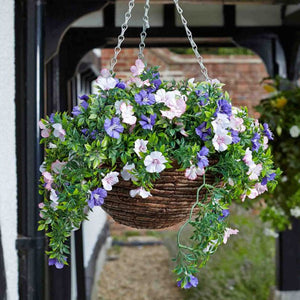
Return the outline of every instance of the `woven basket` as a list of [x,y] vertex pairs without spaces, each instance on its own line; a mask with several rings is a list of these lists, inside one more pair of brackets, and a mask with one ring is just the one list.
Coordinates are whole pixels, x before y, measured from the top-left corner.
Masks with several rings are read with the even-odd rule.
[[[121,224],[136,228],[145,229],[158,229],[170,227],[187,219],[189,215],[191,207],[196,202],[197,189],[202,185],[203,181],[202,175],[193,181],[189,180],[184,176],[184,171],[177,171],[175,167],[164,171],[160,174],[160,178],[155,183],[151,191],[152,196],[144,199],[139,196],[132,198],[129,194],[129,190],[138,188],[130,182],[122,180],[118,184],[114,185],[113,190],[109,192],[102,207],[115,221]],[[215,176],[207,172],[205,177],[207,184],[213,184],[217,181]],[[202,189],[199,195],[200,200],[205,198],[206,190]]]

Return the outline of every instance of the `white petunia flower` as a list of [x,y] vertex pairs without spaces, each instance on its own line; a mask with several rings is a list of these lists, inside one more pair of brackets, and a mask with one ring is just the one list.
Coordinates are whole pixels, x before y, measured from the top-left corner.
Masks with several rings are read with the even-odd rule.
[[138,156],[140,158],[141,158],[140,153],[143,152],[141,153],[146,153],[147,151],[147,147],[148,141],[146,140],[141,139],[137,139],[135,142],[135,145],[134,150]]
[[117,172],[110,172],[102,179],[102,183],[103,187],[106,191],[111,191],[113,185],[119,182],[118,175],[120,174]]
[[244,121],[243,119],[239,117],[235,117],[233,114],[230,118],[230,125],[231,129],[232,129],[239,132],[244,132],[246,129],[245,125],[243,125]]
[[212,141],[213,145],[216,150],[221,152],[226,150],[228,148],[227,144],[228,145],[232,143],[232,137],[228,135],[228,131],[224,129],[220,128],[215,132],[215,135]]
[[116,101],[114,105],[116,112],[117,115],[120,115],[121,113],[120,107],[122,103],[123,103],[125,102],[121,100],[117,100],[119,101]]
[[189,179],[190,180],[194,180],[197,178],[197,174],[199,176],[202,176],[205,172],[203,168],[202,169],[197,166],[192,165],[191,167],[186,169],[185,172],[185,177]]
[[291,137],[295,138],[299,137],[300,133],[300,130],[298,126],[296,125],[295,125],[291,127],[289,131],[291,136]]
[[212,125],[215,132],[219,130],[220,129],[226,129],[230,128],[230,122],[227,115],[226,114],[218,113],[216,118],[213,122],[212,120]]
[[107,69],[103,69],[101,72],[101,74],[96,80],[96,84],[103,90],[109,90],[114,88],[117,84],[117,83],[116,79],[112,77],[110,73]]
[[248,169],[247,175],[249,175],[249,179],[252,180],[258,180],[259,177],[262,170],[262,164],[257,164],[257,165],[253,163],[253,164],[249,166],[249,171]]
[[130,125],[134,125],[138,119],[134,116],[133,107],[132,105],[127,105],[124,101],[120,106],[120,112],[121,110],[123,122]]
[[140,188],[132,190],[130,190],[130,196],[133,198],[138,195],[145,199],[145,198],[149,198],[147,197],[152,196],[150,192],[146,191],[143,187],[140,187]]
[[225,244],[227,243],[228,239],[231,235],[234,235],[238,233],[240,231],[236,229],[226,228],[224,233],[223,242]]
[[126,163],[126,164],[123,168],[121,172],[120,172],[122,177],[125,181],[129,181],[130,180],[135,181],[138,179],[131,173],[129,172],[132,172],[135,168],[135,164],[130,164]]
[[59,138],[62,141],[66,140],[65,139],[65,134],[66,134],[65,130],[62,128],[62,124],[58,123],[53,124],[52,126],[54,129],[53,134],[54,136]]
[[279,236],[279,234],[273,230],[269,228],[264,228],[264,233],[266,236],[270,236],[276,238],[280,237]]
[[145,161],[144,159],[144,164],[146,167],[147,172],[151,173],[155,173],[155,172],[159,173],[163,171],[165,168],[164,162],[165,164],[167,161],[160,151],[154,151],[149,154],[151,155],[146,156]]

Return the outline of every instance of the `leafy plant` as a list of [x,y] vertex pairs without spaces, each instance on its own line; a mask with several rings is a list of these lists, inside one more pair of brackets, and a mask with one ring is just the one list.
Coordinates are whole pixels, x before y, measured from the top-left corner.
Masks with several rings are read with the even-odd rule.
[[260,103],[256,108],[261,115],[260,120],[269,124],[270,128],[273,132],[273,139],[271,144],[274,160],[283,172],[283,175],[276,190],[271,193],[264,194],[264,199],[266,206],[262,213],[263,220],[271,221],[274,228],[278,230],[284,230],[291,225],[291,217],[300,217],[300,189],[299,185],[300,175],[300,149],[299,145],[300,135],[300,88],[296,85],[283,78],[277,77],[275,79],[267,78],[263,81],[265,90],[269,92],[269,97],[262,99]]
[[[268,189],[273,189],[277,182],[275,177],[281,172],[274,169],[268,145],[269,132],[255,120],[249,117],[246,108],[239,109],[232,107],[229,95],[222,90],[222,84],[217,80],[196,82],[192,79],[187,81],[175,82],[162,81],[158,72],[158,67],[146,68],[141,60],[137,60],[135,66],[130,67],[133,75],[127,83],[117,80],[109,71],[104,69],[96,81],[99,90],[97,94],[81,96],[81,104],[73,108],[72,117],[65,113],[56,113],[39,122],[46,154],[45,161],[41,167],[42,174],[40,190],[45,200],[40,205],[42,218],[39,222],[39,230],[45,230],[49,240],[49,264],[61,268],[66,264],[69,251],[66,242],[73,230],[79,227],[82,221],[87,219],[88,211],[103,204],[115,184],[120,180],[131,180],[138,188],[129,191],[128,197],[151,198],[151,188],[162,172],[176,162],[189,180],[194,180],[199,176],[203,176],[203,183],[200,187],[189,217],[184,227],[189,224],[195,229],[188,244],[182,244],[180,236],[182,229],[178,233],[177,243],[178,247],[177,266],[174,270],[178,277],[178,285],[184,288],[189,288],[199,283],[195,275],[199,267],[203,267],[221,243],[226,243],[230,235],[237,234],[238,230],[227,227],[225,220],[229,213],[228,208],[232,201],[242,202],[246,197],[253,199]],[[207,171],[214,174],[216,179],[215,185],[207,184],[205,180]],[[203,188],[206,192],[206,199],[200,199],[199,195]],[[193,211],[197,207],[197,215],[193,218]],[[211,160],[216,160],[216,164],[211,164]]]

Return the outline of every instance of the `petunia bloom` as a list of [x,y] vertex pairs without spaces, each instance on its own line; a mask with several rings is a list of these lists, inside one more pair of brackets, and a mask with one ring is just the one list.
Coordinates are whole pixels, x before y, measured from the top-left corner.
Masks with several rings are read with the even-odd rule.
[[48,264],[49,266],[56,265],[54,266],[58,269],[62,269],[64,267],[64,263],[59,262],[56,258],[53,258],[48,260]]
[[155,172],[159,173],[163,171],[164,170],[166,166],[163,164],[167,162],[167,161],[160,151],[153,151],[149,155],[145,157],[144,164],[146,167],[147,172],[151,173],[155,173]]
[[259,136],[261,135],[255,132],[253,138],[251,139],[252,145],[252,151],[256,151],[257,152],[260,146],[260,142],[259,141],[261,136]]
[[229,209],[224,209],[223,208],[222,213],[218,218],[218,220],[222,220],[226,218],[230,215],[230,213]]
[[137,139],[135,142],[135,145],[134,150],[140,159],[141,156],[140,155],[141,151],[142,153],[146,153],[147,151],[147,147],[148,141],[146,140],[141,139]]
[[63,168],[66,164],[68,162],[61,162],[58,160],[57,160],[51,164],[51,169],[54,173],[59,174]]
[[230,128],[230,122],[227,115],[225,114],[219,113],[216,115],[216,119],[212,121],[212,125],[215,133],[217,131],[220,129],[226,129]]
[[273,180],[274,180],[276,176],[276,173],[272,173],[267,176],[263,177],[261,184],[264,185],[268,184],[266,183]]
[[215,135],[212,141],[214,148],[218,151],[225,151],[232,142],[232,137],[228,135],[228,131],[223,129],[218,129],[215,133]]
[[145,65],[141,59],[137,59],[134,66],[131,66],[130,71],[132,72],[133,76],[137,76],[143,73],[145,66]]
[[128,180],[136,181],[137,179],[132,173],[135,169],[135,165],[134,163],[130,164],[126,163],[126,164],[123,168],[121,172],[120,171],[122,178],[126,181],[130,181]]
[[232,107],[230,103],[226,100],[224,99],[220,99],[222,100],[219,100],[217,104],[217,108],[215,112],[215,116],[219,113],[225,114],[229,116],[230,117],[232,113]]
[[105,190],[110,191],[112,190],[112,186],[117,183],[119,182],[118,175],[120,174],[117,172],[109,172],[102,180],[102,184]]
[[234,144],[239,143],[241,139],[238,134],[239,134],[239,132],[235,130],[231,129],[233,130],[230,130],[232,139],[232,143]]
[[261,163],[256,165],[256,164],[253,163],[252,166],[251,164],[247,173],[248,176],[249,174],[249,179],[252,180],[258,180],[259,177],[262,170],[262,168],[263,168]]
[[194,180],[198,177],[196,176],[201,176],[205,173],[204,168],[200,168],[197,166],[192,165],[191,167],[186,169],[185,172],[185,177],[190,180]]
[[143,187],[140,187],[140,188],[132,190],[130,190],[130,196],[133,198],[138,195],[142,197],[144,199],[150,197],[148,196],[152,196],[150,192],[145,190]]
[[200,151],[197,154],[198,163],[197,164],[200,169],[202,169],[210,164],[209,163],[209,162],[207,157],[205,156],[207,156],[209,152],[208,148],[204,146],[205,147],[202,147]]
[[96,84],[103,90],[109,90],[115,88],[115,87],[117,84],[116,79],[112,77],[110,73],[107,69],[103,69],[101,72],[101,74],[96,80]]
[[206,128],[207,124],[207,122],[204,122],[200,124],[195,130],[196,134],[204,141],[207,141],[211,135],[211,128]]
[[235,117],[234,115],[231,115],[230,120],[230,128],[238,132],[244,132],[246,129],[245,125],[243,125],[244,121],[243,119],[239,117]]
[[140,105],[151,105],[155,103],[155,98],[154,94],[148,92],[144,90],[142,90],[134,96],[136,102]]
[[264,135],[270,140],[273,140],[273,134],[269,128],[268,124],[266,123],[264,123],[263,126],[264,130],[263,131]]
[[120,119],[116,117],[111,118],[113,119],[106,119],[104,123],[104,128],[107,134],[111,137],[116,139],[120,138],[120,132],[121,134],[124,130],[124,128],[120,123]]
[[90,197],[88,201],[88,205],[91,209],[92,208],[95,206],[101,206],[104,202],[104,198],[108,197],[107,196],[107,191],[105,189],[101,188],[96,188],[96,189],[92,191]]
[[182,95],[181,97],[176,96],[175,98],[166,102],[165,105],[171,110],[167,111],[161,111],[162,116],[166,117],[171,120],[175,117],[180,117],[186,110],[186,96]]
[[146,116],[142,114],[141,117],[141,121],[139,121],[139,122],[143,129],[145,129],[152,130],[154,125],[155,125],[155,121],[157,116],[156,114],[151,115],[148,117],[146,117]]
[[41,121],[39,121],[39,126],[41,130],[41,136],[44,138],[46,138],[50,136],[51,130],[52,129],[47,128],[45,124]]
[[124,101],[120,106],[120,108],[119,108],[122,114],[122,118],[124,123],[131,125],[134,125],[138,119],[134,116],[133,107],[132,105],[127,105]]
[[65,134],[66,134],[65,130],[62,128],[62,124],[58,123],[53,124],[52,126],[54,129],[53,134],[54,136],[59,138],[62,141],[66,140],[65,139]]
[[[183,288],[186,289],[193,288],[191,287],[196,287],[198,284],[198,278],[192,275],[189,275],[189,279],[188,281]],[[177,282],[177,286],[180,287],[181,287],[182,282],[181,280]]]
[[225,244],[227,243],[228,239],[231,235],[234,235],[238,233],[240,231],[236,229],[226,228],[224,233],[223,242]]
[[47,172],[43,172],[42,175],[44,177],[45,187],[47,190],[51,190],[52,187],[51,186],[54,180],[52,176],[49,172],[45,171]]

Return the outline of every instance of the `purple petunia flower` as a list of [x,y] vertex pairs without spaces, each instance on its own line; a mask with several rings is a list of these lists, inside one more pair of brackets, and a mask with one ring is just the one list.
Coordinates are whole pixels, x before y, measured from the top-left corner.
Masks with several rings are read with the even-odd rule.
[[107,134],[111,137],[117,139],[120,137],[120,132],[121,134],[124,130],[124,127],[120,124],[120,120],[118,117],[114,117],[111,119],[106,119],[104,123],[104,128]]
[[[82,112],[80,108],[80,106],[84,108],[86,110],[88,108],[89,104],[84,100],[77,106],[74,106],[72,112],[73,115],[76,116],[80,115]],[[78,98],[82,99],[86,99],[86,97],[88,96],[84,95]]]
[[140,105],[151,105],[155,103],[155,96],[151,93],[146,92],[148,91],[142,90],[137,94],[135,96],[135,101]]
[[252,151],[256,151],[257,152],[260,146],[259,139],[260,141],[260,134],[256,133],[254,133],[254,135],[252,139],[251,138],[252,144]]
[[[54,266],[58,269],[62,269],[64,267],[64,263],[59,262],[56,258],[53,258],[48,260],[48,264],[49,266],[56,265]],[[63,259],[66,261],[66,258]]]
[[240,142],[241,139],[238,135],[238,131],[234,130],[231,130],[232,143],[235,144],[239,142]]
[[79,107],[80,106],[74,106],[72,112],[71,113],[75,116],[77,116],[81,114],[82,113]]
[[101,188],[98,188],[91,192],[90,200],[89,198],[88,202],[88,206],[91,208],[93,208],[95,206],[101,206],[104,202],[104,198],[108,197],[107,196],[107,192],[106,190]]
[[[189,280],[185,285],[183,288],[186,289],[188,289],[192,287],[196,287],[198,284],[198,278],[192,275],[189,275]],[[181,280],[177,282],[177,286],[180,287],[181,287],[182,280],[181,282]]]
[[264,129],[263,132],[266,137],[270,140],[273,140],[273,134],[269,128],[268,124],[266,123],[263,124]]
[[262,185],[267,185],[267,182],[270,181],[274,180],[276,176],[276,173],[271,173],[270,175],[263,177],[262,181],[261,182]]
[[218,220],[222,220],[229,216],[230,212],[229,209],[224,209],[223,211],[222,209],[222,213],[218,218]]
[[207,157],[205,156],[207,156],[209,152],[208,148],[204,146],[197,154],[198,164],[197,162],[198,167],[202,169],[210,164],[209,163],[209,162]]
[[162,83],[162,81],[158,78],[159,79],[155,79],[151,81],[151,84],[155,85],[154,86],[147,89],[147,91],[151,93],[156,92],[159,88],[159,87]]
[[91,138],[95,140],[97,136],[98,133],[97,130],[93,130],[90,134]]
[[50,122],[51,123],[55,123],[54,119],[55,113],[51,113],[49,118]]
[[202,106],[204,106],[208,104],[209,100],[209,94],[206,92],[200,91],[202,90],[196,90],[195,92],[199,99],[199,104]]
[[204,122],[198,126],[195,130],[196,134],[204,141],[207,141],[211,135],[211,128],[206,129],[207,123],[208,122]]
[[81,131],[83,135],[87,136],[88,134],[88,129],[84,128],[86,129],[82,129]]
[[225,115],[231,116],[232,112],[232,107],[230,103],[226,100],[224,99],[220,99],[222,100],[219,100],[217,104],[218,106],[214,115],[215,116],[217,116],[218,113],[227,114]]
[[78,97],[80,100],[84,100],[86,101],[90,98],[88,96],[84,94],[84,95]]
[[138,122],[141,124],[141,125],[143,129],[145,129],[152,130],[155,123],[156,118],[157,116],[156,114],[150,115],[150,117],[149,118],[142,114],[141,117],[141,121]]
[[120,89],[124,89],[123,90],[126,88],[126,84],[124,82],[120,81],[119,81],[116,79],[117,82],[116,87]]

